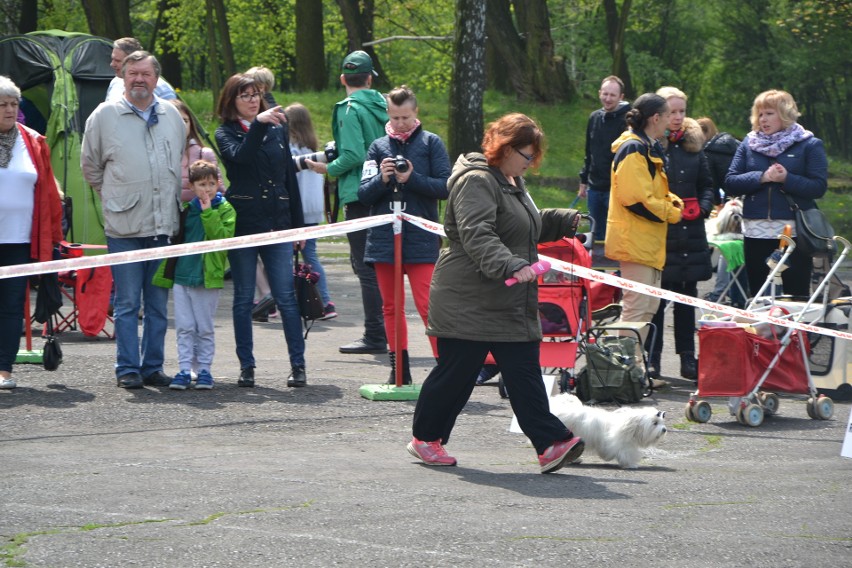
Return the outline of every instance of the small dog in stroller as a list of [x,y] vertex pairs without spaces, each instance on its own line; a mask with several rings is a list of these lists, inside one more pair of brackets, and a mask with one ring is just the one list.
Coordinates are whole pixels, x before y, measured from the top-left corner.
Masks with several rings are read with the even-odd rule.
[[637,469],[642,456],[641,449],[656,445],[666,435],[665,413],[651,407],[622,407],[610,412],[602,408],[584,405],[576,396],[565,393],[550,398],[550,411],[556,416],[576,435],[583,439],[588,450],[596,452],[600,458],[606,461],[616,461],[622,469]]

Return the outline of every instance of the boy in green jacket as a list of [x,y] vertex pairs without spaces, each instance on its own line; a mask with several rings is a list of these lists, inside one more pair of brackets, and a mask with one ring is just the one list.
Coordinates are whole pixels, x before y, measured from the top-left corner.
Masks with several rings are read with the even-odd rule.
[[[227,251],[218,251],[165,259],[153,280],[154,285],[174,288],[174,314],[180,372],[172,380],[169,387],[176,390],[185,390],[191,386],[191,371],[197,371],[196,389],[212,389],[214,380],[210,372],[215,350],[214,331],[214,320],[227,262]],[[231,204],[218,191],[218,167],[214,164],[200,159],[189,166],[189,183],[196,197],[185,205],[181,215],[182,225],[176,242],[187,243],[234,237],[236,214]]]

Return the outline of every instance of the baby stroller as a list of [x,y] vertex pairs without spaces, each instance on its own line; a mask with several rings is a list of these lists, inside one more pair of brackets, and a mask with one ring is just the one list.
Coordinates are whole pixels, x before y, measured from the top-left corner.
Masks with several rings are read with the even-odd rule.
[[[764,322],[749,324],[726,320],[702,320],[703,325],[699,330],[699,358],[698,389],[692,394],[685,408],[685,415],[688,420],[703,423],[708,422],[713,414],[710,404],[698,397],[716,396],[729,397],[729,411],[741,424],[756,427],[763,423],[764,417],[778,414],[779,398],[775,392],[808,395],[806,411],[812,419],[828,420],[833,416],[834,406],[832,399],[819,393],[811,375],[808,357],[810,346],[807,335],[797,330]],[[788,318],[798,323],[813,314],[812,306],[823,292],[828,281],[849,253],[850,243],[841,237],[834,237],[844,248],[826,276],[804,305],[780,304],[773,296],[767,299],[753,298],[748,307],[754,311],[760,310],[759,302],[764,301],[771,316]],[[765,290],[784,264],[795,247],[794,241],[785,235],[786,249],[771,271],[761,291]],[[818,319],[824,314],[816,314]]]

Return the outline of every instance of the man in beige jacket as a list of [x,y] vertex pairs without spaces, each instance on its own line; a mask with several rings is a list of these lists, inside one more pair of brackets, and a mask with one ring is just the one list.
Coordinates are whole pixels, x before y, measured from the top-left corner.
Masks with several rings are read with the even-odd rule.
[[[177,108],[153,95],[161,71],[157,60],[147,52],[138,51],[128,55],[123,64],[125,94],[121,99],[100,104],[87,120],[81,155],[81,165],[84,176],[101,198],[104,226],[109,252],[116,253],[165,246],[178,231],[181,184],[181,158],[186,138],[185,128]],[[155,260],[112,266],[115,285],[114,309],[117,356],[115,374],[119,387],[168,386],[171,378],[163,372],[165,332],[166,334],[168,290],[151,284],[160,261]],[[144,296],[144,315],[141,348],[138,333],[138,314]]]

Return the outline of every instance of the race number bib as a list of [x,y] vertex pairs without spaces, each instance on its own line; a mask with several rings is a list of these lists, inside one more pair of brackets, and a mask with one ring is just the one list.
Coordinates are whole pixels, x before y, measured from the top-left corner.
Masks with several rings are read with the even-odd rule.
[[379,168],[377,162],[374,160],[369,160],[364,162],[362,170],[362,180],[369,179],[373,177],[379,173]]

